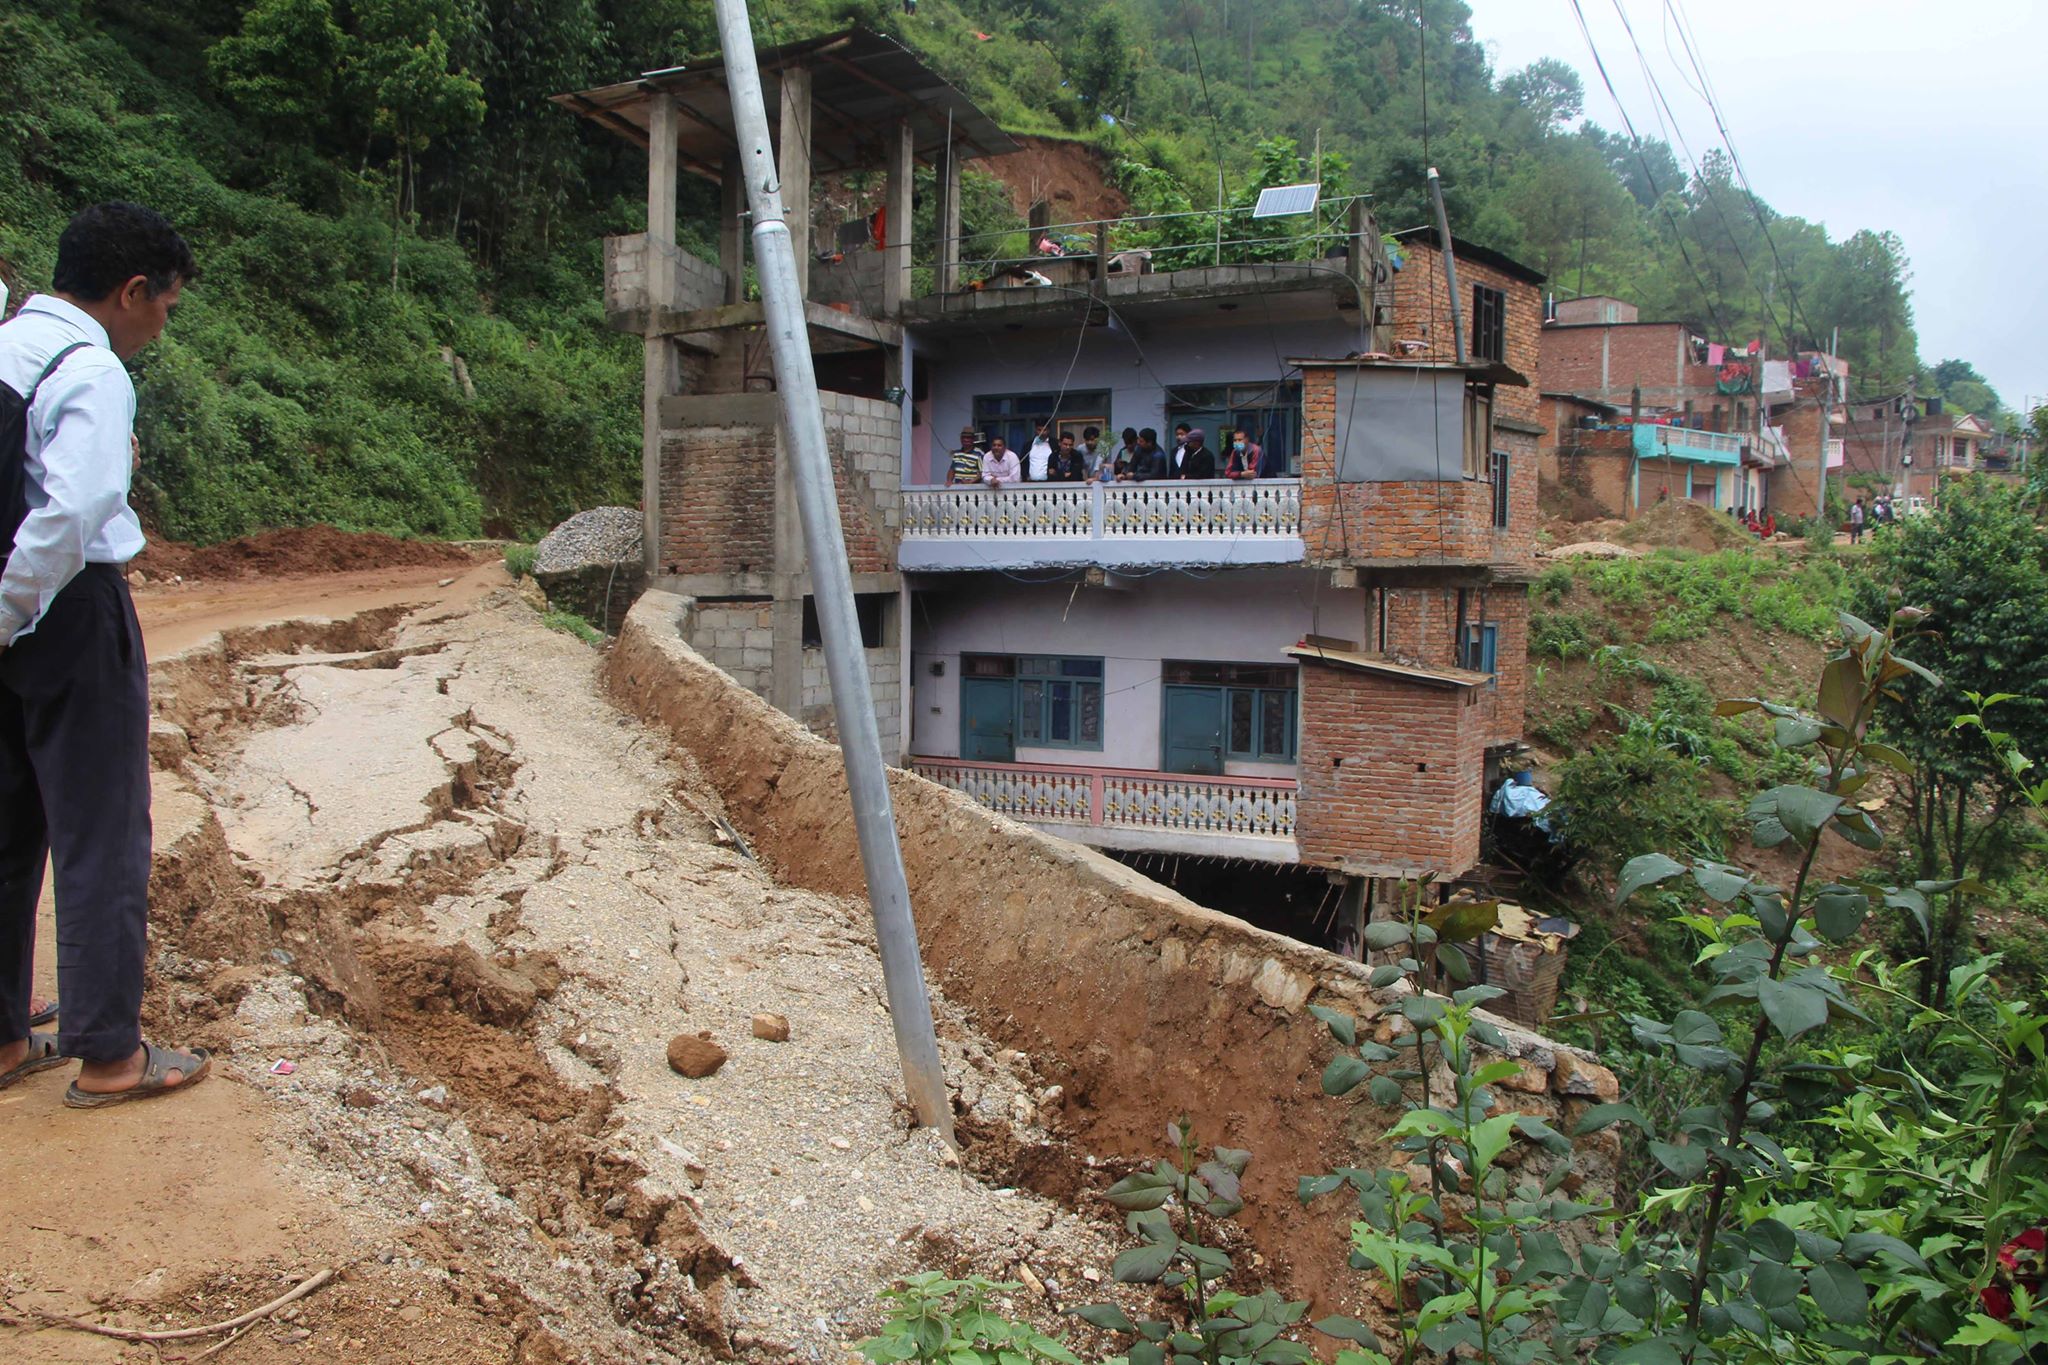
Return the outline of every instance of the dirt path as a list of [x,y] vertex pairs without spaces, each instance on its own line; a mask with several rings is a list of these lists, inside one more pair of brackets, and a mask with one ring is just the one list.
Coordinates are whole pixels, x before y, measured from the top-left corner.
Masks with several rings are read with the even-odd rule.
[[[156,1349],[34,1327],[37,1310],[134,1323],[216,1321],[268,1299],[321,1266],[343,1267],[344,1281],[210,1357],[221,1362],[844,1360],[891,1275],[928,1265],[1017,1279],[1020,1260],[1045,1288],[1013,1306],[1042,1320],[1104,1273],[1114,1249],[1100,1230],[1039,1199],[967,1178],[929,1134],[908,1128],[864,905],[780,886],[717,829],[711,789],[598,694],[596,652],[543,626],[488,564],[445,585],[446,572],[141,594],[155,658],[205,629],[438,599],[395,629],[365,622],[246,643],[218,677],[195,665],[161,730],[150,1028],[220,1049],[222,1075],[191,1096],[99,1115],[61,1110],[61,1070],[0,1095],[0,1316],[0,1357],[51,1360],[191,1360],[219,1338]],[[1025,1058],[995,1052],[945,1010],[947,1074],[967,1081],[960,1105],[1031,1140],[1037,1103]],[[685,1081],[664,1060],[671,1035],[709,1031],[731,1057],[715,1075]],[[787,1016],[787,1043],[753,1036],[757,1012]]]
[[507,580],[502,564],[492,561],[469,568],[431,565],[265,580],[189,581],[180,584],[152,583],[133,593],[151,658],[160,658],[193,646],[212,634],[305,616],[342,617],[400,604],[472,603]]

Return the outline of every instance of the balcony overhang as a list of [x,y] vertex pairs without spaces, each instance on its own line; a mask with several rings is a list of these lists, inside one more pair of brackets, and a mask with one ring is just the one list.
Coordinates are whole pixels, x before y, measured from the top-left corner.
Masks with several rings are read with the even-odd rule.
[[1131,323],[1185,321],[1248,308],[1247,321],[1285,322],[1332,318],[1342,313],[1359,318],[1359,292],[1340,266],[1283,262],[1200,267],[1150,274],[1118,274],[1080,284],[962,290],[932,295],[905,304],[903,322],[920,335],[938,336],[983,331],[992,323],[1038,326],[1068,325],[1085,320],[1108,323],[1113,316]]
[[1493,675],[1472,670],[1404,664],[1382,655],[1310,645],[1296,645],[1283,652],[1298,660],[1368,673],[1398,681],[1440,689],[1468,689],[1486,686],[1494,681]]
[[1165,567],[1246,567],[1303,564],[1307,549],[1300,533],[1300,480],[1172,481],[1114,485],[1027,483],[998,490],[980,487],[905,489],[898,566],[904,572],[1051,569],[1138,570]]

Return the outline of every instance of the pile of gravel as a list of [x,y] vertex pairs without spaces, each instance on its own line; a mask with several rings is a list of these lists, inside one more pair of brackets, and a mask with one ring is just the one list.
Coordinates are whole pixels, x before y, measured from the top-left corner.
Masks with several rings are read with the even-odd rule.
[[597,507],[576,514],[553,529],[536,547],[534,570],[536,574],[570,573],[587,568],[639,564],[642,553],[642,516],[638,509],[627,507]]

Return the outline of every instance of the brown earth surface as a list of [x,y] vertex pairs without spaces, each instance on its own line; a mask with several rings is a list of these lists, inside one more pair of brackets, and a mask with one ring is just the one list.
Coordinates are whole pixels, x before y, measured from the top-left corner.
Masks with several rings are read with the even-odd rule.
[[1671,547],[1703,552],[1757,545],[1758,539],[1727,513],[1688,499],[1670,499],[1654,505],[1635,520],[1624,525],[1614,535],[1599,537],[1644,547]]
[[1091,221],[1116,218],[1129,210],[1128,198],[1109,181],[1103,155],[1095,148],[1083,142],[1019,134],[1020,150],[997,158],[971,161],[969,167],[1001,180],[1009,190],[1013,206],[1018,214],[1027,214],[1035,202],[1049,203],[1052,223]]
[[288,577],[430,566],[467,567],[492,553],[450,543],[403,539],[372,532],[348,532],[324,525],[274,530],[202,547],[155,537],[130,566],[149,579],[223,580]]

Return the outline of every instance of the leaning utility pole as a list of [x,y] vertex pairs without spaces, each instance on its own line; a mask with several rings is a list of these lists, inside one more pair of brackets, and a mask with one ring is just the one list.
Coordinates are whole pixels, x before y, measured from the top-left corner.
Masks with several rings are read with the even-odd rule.
[[[714,0],[756,253],[757,267],[820,629],[859,844],[876,929],[888,1000],[907,1091],[918,1121],[953,1142],[951,1116],[861,642],[844,540],[791,234],[787,225],[745,0]],[[804,130],[784,126],[783,138],[806,136]]]

